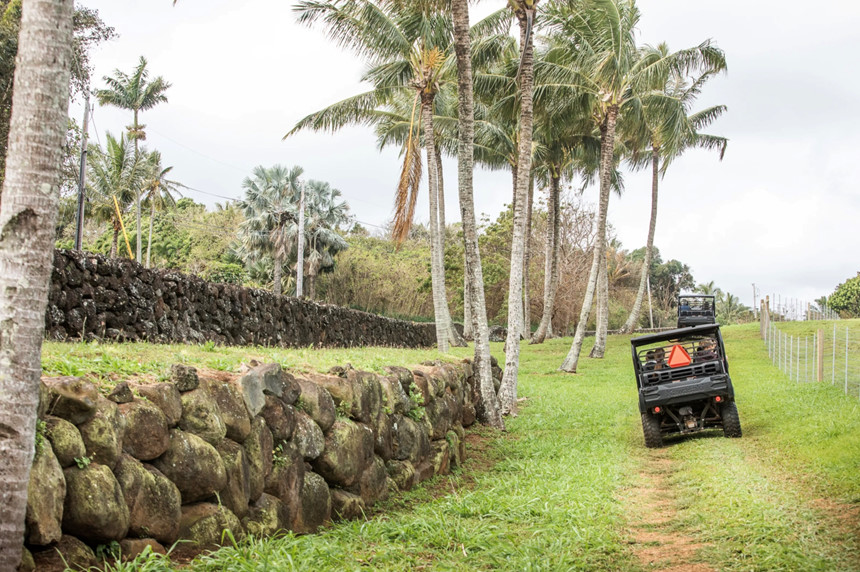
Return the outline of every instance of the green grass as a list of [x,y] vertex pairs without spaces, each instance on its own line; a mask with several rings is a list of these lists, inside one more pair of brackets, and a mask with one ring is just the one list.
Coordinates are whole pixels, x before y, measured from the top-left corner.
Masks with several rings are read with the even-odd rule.
[[[583,359],[578,375],[560,374],[557,370],[571,340],[552,340],[540,346],[523,345],[519,394],[528,398],[516,419],[508,419],[506,434],[496,434],[489,453],[496,463],[487,468],[467,464],[463,472],[436,481],[448,494],[436,499],[424,487],[388,502],[385,511],[368,520],[334,524],[317,535],[248,541],[197,559],[189,568],[196,570],[551,570],[643,570],[629,526],[643,518],[622,501],[640,477],[658,462],[667,462],[672,518],[667,527],[704,545],[695,559],[717,570],[860,570],[856,518],[840,525],[840,517],[860,504],[860,403],[827,384],[790,382],[769,360],[755,324],[725,328],[726,344],[744,432],[743,439],[725,439],[718,430],[692,438],[670,439],[668,447],[656,453],[643,447],[627,337],[610,337],[606,360]],[[109,368],[118,364],[126,375],[161,375],[176,359],[210,368],[216,359],[227,370],[250,357],[277,361],[290,368],[322,370],[349,362],[359,368],[377,370],[387,364],[408,365],[439,357],[434,352],[372,348],[355,350],[291,350],[260,348],[217,348],[135,345],[45,344],[46,372],[66,367],[116,380]],[[166,570],[170,564],[159,558],[124,566],[124,570]],[[454,347],[446,360],[467,356],[471,350]],[[493,344],[493,352],[501,359],[501,344]]]

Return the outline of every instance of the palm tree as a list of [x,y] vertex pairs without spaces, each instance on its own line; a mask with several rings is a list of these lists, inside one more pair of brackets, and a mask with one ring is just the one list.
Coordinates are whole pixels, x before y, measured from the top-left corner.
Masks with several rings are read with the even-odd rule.
[[298,217],[297,198],[299,192],[300,178],[304,170],[300,167],[289,168],[279,165],[267,169],[261,165],[253,169],[253,177],[246,177],[241,186],[245,191],[245,198],[237,204],[247,219],[240,225],[239,245],[246,261],[271,258],[273,263],[273,291],[276,296],[282,293],[282,277],[283,267],[296,242]]
[[518,152],[513,235],[512,239],[508,302],[508,328],[506,342],[505,368],[499,391],[500,408],[503,415],[516,414],[517,392],[520,340],[523,329],[523,310],[522,301],[526,207],[529,185],[531,177],[533,116],[534,55],[533,44],[533,24],[538,0],[511,0],[510,5],[519,22],[521,59],[517,76],[519,83],[519,104],[520,108],[518,140]]
[[[636,120],[642,113],[641,95],[659,87],[659,79],[666,77],[666,70],[674,70],[683,75],[697,66],[718,68],[724,54],[708,42],[693,48],[659,57],[652,54],[642,58],[636,47],[634,35],[639,18],[639,12],[633,0],[577,0],[569,3],[553,5],[548,11],[548,16],[555,33],[551,37],[549,51],[540,65],[541,87],[560,101],[567,98],[579,105],[584,102],[598,124],[601,136],[600,185],[596,239],[593,260],[579,321],[571,348],[560,369],[575,374],[585,332],[585,325],[592,306],[600,268],[605,260],[607,215],[612,172],[614,168],[616,127],[619,115]],[[607,291],[600,287],[599,307],[608,308]],[[598,336],[593,356],[602,358],[603,350]],[[609,313],[604,311],[597,329],[605,328]]]
[[175,205],[174,193],[181,195],[178,189],[185,186],[166,177],[174,167],[163,167],[161,154],[158,150],[150,153],[144,152],[144,169],[145,173],[142,187],[146,193],[144,199],[150,203],[150,216],[146,258],[146,267],[150,268],[153,225],[156,210],[163,210],[168,207]]
[[0,268],[0,320],[4,337],[0,346],[0,375],[3,397],[0,401],[0,453],[4,461],[0,474],[0,496],[3,500],[3,524],[0,528],[0,570],[16,570],[21,561],[29,478],[33,459],[38,402],[41,352],[52,265],[54,234],[67,120],[72,46],[73,2],[58,0],[28,1],[22,17],[13,92],[13,103],[0,211]]
[[390,3],[378,4],[368,0],[304,0],[295,6],[300,22],[308,24],[323,22],[329,36],[340,44],[349,48],[368,61],[371,67],[363,78],[373,84],[374,90],[346,100],[301,120],[287,136],[301,129],[334,130],[348,123],[372,123],[378,119],[377,108],[391,101],[395,94],[408,90],[413,94],[409,132],[405,148],[403,166],[395,200],[394,237],[399,241],[407,237],[414,212],[421,173],[420,147],[422,127],[424,148],[426,153],[430,208],[431,254],[431,275],[438,345],[441,351],[447,351],[449,343],[463,345],[452,324],[446,298],[443,257],[444,249],[440,219],[438,164],[433,124],[433,107],[443,79],[454,65],[449,52],[453,27],[449,17],[430,6]]
[[[643,122],[632,144],[634,148],[650,147],[650,158],[636,151],[632,158],[633,165],[641,167],[650,162],[652,170],[652,192],[651,215],[645,253],[636,300],[627,321],[622,327],[622,332],[629,333],[635,328],[639,320],[653,248],[657,217],[658,195],[658,183],[660,176],[664,176],[670,163],[690,147],[716,148],[722,161],[727,143],[725,138],[698,132],[726,111],[726,106],[713,106],[692,115],[688,115],[691,106],[704,84],[717,70],[708,70],[687,85],[683,77],[673,74],[664,80],[662,89],[644,97]],[[645,48],[665,55],[670,52],[664,43],[656,48]]]
[[704,295],[722,296],[722,290],[716,286],[714,281],[710,281],[710,282],[698,284],[694,289],[695,292],[700,293]]
[[310,180],[305,186],[305,208],[307,219],[304,229],[304,242],[309,255],[304,258],[302,271],[308,278],[308,297],[315,299],[316,279],[320,272],[332,269],[334,265],[334,256],[339,252],[348,248],[348,244],[336,230],[343,225],[348,224],[350,220],[348,203],[340,200],[342,193],[325,182]]
[[[102,77],[107,84],[107,88],[95,91],[100,105],[109,105],[133,111],[133,123],[127,127],[130,140],[134,140],[135,148],[135,160],[139,154],[139,141],[146,139],[145,126],[138,122],[139,112],[148,110],[162,102],[167,102],[166,90],[172,85],[159,76],[150,81],[147,67],[147,60],[141,55],[138,65],[130,76],[117,69],[112,76]],[[138,262],[142,264],[141,211],[141,193],[139,188],[135,196],[137,231],[137,247],[136,258]]]
[[[89,160],[89,168],[87,184],[88,192],[93,199],[91,208],[92,214],[97,221],[111,223],[114,232],[109,257],[117,256],[118,237],[123,225],[119,217],[128,210],[141,186],[145,170],[143,164],[135,159],[135,154],[123,133],[118,140],[109,131],[106,135],[105,150],[93,146],[88,154]],[[117,204],[120,208],[117,215]]]

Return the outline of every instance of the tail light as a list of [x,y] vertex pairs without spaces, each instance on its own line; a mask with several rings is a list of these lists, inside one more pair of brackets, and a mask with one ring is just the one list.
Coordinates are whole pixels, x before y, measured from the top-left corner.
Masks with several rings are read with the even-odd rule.
[[715,398],[715,402],[719,403],[722,402],[722,397],[720,396],[716,396]]
[[653,409],[653,410],[655,414],[661,413],[662,411],[661,407],[658,406]]

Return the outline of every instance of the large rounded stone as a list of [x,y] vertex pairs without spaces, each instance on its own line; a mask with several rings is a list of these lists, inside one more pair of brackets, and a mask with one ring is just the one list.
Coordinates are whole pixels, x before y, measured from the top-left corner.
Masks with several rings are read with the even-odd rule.
[[174,429],[170,431],[170,444],[167,451],[160,457],[153,461],[153,465],[178,487],[184,504],[206,499],[223,489],[226,484],[226,475],[221,457],[213,446],[194,434]]
[[314,472],[306,472],[301,493],[301,508],[300,513],[293,526],[293,531],[297,533],[312,533],[331,520],[331,496],[329,488],[324,478]]
[[195,368],[181,364],[173,364],[171,368],[171,379],[179,391],[182,392],[191,391],[197,388],[199,384],[199,380],[197,372]]
[[337,411],[346,416],[357,418],[361,408],[359,394],[360,389],[353,380],[337,375],[329,375],[313,373],[304,374],[305,380],[310,382],[327,391],[331,396],[333,400]]
[[314,469],[328,481],[342,487],[348,487],[356,483],[360,475],[373,453],[373,440],[371,431],[370,442],[366,438],[366,428],[349,420],[339,418],[331,427],[326,435],[324,452],[313,462]]
[[165,382],[146,385],[139,385],[134,388],[138,395],[156,405],[165,415],[169,427],[175,427],[179,422],[182,415],[181,395],[175,384]]
[[61,466],[65,468],[75,464],[75,459],[86,456],[86,448],[79,431],[74,425],[63,419],[56,417],[48,417],[44,419],[46,426],[45,433],[52,446],[55,455]]
[[402,416],[394,416],[394,422],[392,428],[393,439],[394,443],[394,458],[397,460],[408,460],[415,464],[427,457],[430,451],[430,444],[427,434],[420,425],[408,417]]
[[148,538],[141,539],[131,538],[127,538],[120,541],[120,549],[123,561],[128,561],[132,560],[144,552],[148,548],[151,553],[156,554],[166,555],[166,551],[163,545],[158,542],[154,539]]
[[249,435],[251,424],[251,417],[245,404],[241,390],[234,382],[211,379],[204,379],[201,383],[214,399],[218,406],[223,421],[226,427],[226,437],[237,442],[241,442]]
[[381,413],[377,418],[375,423],[374,430],[375,441],[374,446],[374,452],[386,461],[394,457],[394,443],[393,434],[394,416]]
[[97,544],[118,540],[126,536],[129,526],[129,512],[123,496],[121,488],[110,468],[104,465],[93,463],[82,469],[75,467],[65,469],[66,491],[62,526],[64,531],[77,537]]
[[22,547],[21,561],[17,568],[14,572],[35,572],[35,562],[32,554],[26,547]]
[[150,537],[166,544],[171,544],[177,540],[178,536],[181,511],[181,496],[177,487],[165,476],[155,468],[141,463],[126,453],[120,459],[115,469],[115,474],[123,494],[129,513],[129,535],[144,538]]
[[119,405],[119,410],[126,420],[126,429],[123,440],[123,451],[140,460],[147,461],[157,458],[166,451],[169,444],[168,424],[166,416],[157,406],[147,400],[136,400],[132,402]]
[[219,493],[220,502],[234,513],[239,519],[244,518],[248,511],[248,506],[250,499],[250,469],[247,457],[242,446],[226,438],[217,448],[224,464],[226,476],[226,485]]
[[41,551],[34,551],[32,555],[35,563],[35,569],[39,571],[46,570],[87,570],[91,567],[96,565],[97,561],[92,549],[79,539],[69,535],[64,535],[57,544]]
[[296,424],[292,439],[302,457],[307,460],[312,460],[318,458],[325,448],[325,436],[322,430],[307,414],[300,411],[296,413]]
[[260,414],[265,420],[271,431],[276,444],[283,442],[288,441],[292,438],[296,423],[296,411],[291,405],[287,405],[279,398],[272,396],[266,396],[265,401],[265,405]]
[[226,426],[221,416],[220,408],[213,397],[203,387],[182,393],[181,397],[183,412],[179,425],[181,430],[197,435],[213,445],[217,445],[226,435]]
[[427,420],[430,422],[431,430],[430,436],[431,440],[443,439],[451,425],[452,419],[452,413],[448,401],[443,397],[441,398],[436,398],[429,403],[425,409]]
[[241,541],[245,534],[238,518],[226,507],[208,503],[198,503],[182,507],[182,514],[180,522],[180,537],[191,542],[199,548],[211,547],[231,543],[226,534],[229,531],[237,541]]
[[287,404],[293,404],[299,395],[298,385],[292,375],[283,372],[279,364],[273,363],[256,366],[242,376],[236,382],[242,393],[247,408],[251,415],[257,416],[265,405],[265,396],[268,395],[280,398]]
[[417,483],[416,472],[414,467],[411,462],[407,461],[390,460],[386,462],[386,470],[389,476],[394,482],[399,490],[404,491],[411,490]]
[[99,395],[97,400],[96,413],[92,418],[78,426],[82,438],[86,448],[86,455],[90,460],[113,469],[122,453],[122,449],[125,426],[125,418],[119,413],[118,405]]
[[433,441],[432,444],[431,460],[434,470],[434,474],[442,475],[450,473],[450,456],[451,450],[449,442],[443,439],[444,440]]
[[368,507],[373,504],[378,500],[383,500],[388,497],[387,482],[387,475],[384,462],[380,457],[376,456],[370,464],[363,472],[359,480],[358,490],[360,495]]
[[53,452],[51,442],[43,441],[41,450],[37,450],[31,470],[28,490],[25,521],[26,529],[25,538],[30,545],[46,545],[60,540],[62,533],[62,527],[64,503],[66,492],[66,483],[61,466]]
[[258,538],[268,537],[289,526],[288,513],[287,508],[281,500],[264,492],[257,501],[250,506],[248,514],[242,521],[243,526],[248,534]]
[[273,454],[274,444],[272,434],[262,417],[257,417],[252,420],[251,430],[243,445],[249,464],[249,481],[250,501],[256,501],[264,491],[266,479],[271,474],[273,463]]
[[308,414],[320,427],[325,433],[333,424],[336,417],[336,413],[334,401],[329,392],[310,381],[302,379],[297,379],[301,390],[301,394],[297,403],[297,408]]
[[291,443],[285,443],[277,450],[272,470],[266,481],[265,492],[279,498],[286,506],[288,523],[294,522],[301,508],[301,495],[306,471],[304,461]]
[[346,520],[351,520],[364,517],[366,510],[366,505],[362,497],[341,489],[331,489],[332,515],[336,518]]
[[[400,382],[399,377],[392,375],[381,377],[379,381],[382,392],[382,397],[383,411],[388,414],[392,414],[396,413],[403,414],[407,412],[410,408],[409,399]],[[411,372],[409,376],[411,380]]]
[[42,382],[47,389],[47,414],[62,418],[76,425],[89,420],[95,415],[96,406],[99,396],[98,388],[90,382],[78,377],[56,377],[52,378],[43,378]]
[[369,372],[362,372],[350,369],[347,373],[347,378],[354,384],[356,393],[355,410],[355,418],[363,423],[372,423],[382,411],[382,389],[377,375]]

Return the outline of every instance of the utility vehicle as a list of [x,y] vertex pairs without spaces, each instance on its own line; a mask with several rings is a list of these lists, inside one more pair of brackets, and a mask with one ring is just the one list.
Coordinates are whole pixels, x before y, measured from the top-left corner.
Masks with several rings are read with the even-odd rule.
[[681,328],[706,324],[716,324],[715,311],[715,297],[712,295],[680,295],[678,298],[678,318],[677,327]]
[[681,328],[631,339],[632,356],[639,394],[639,403],[645,443],[648,448],[662,447],[664,435],[693,433],[707,429],[722,427],[725,437],[741,437],[742,432],[723,342],[718,324]]

